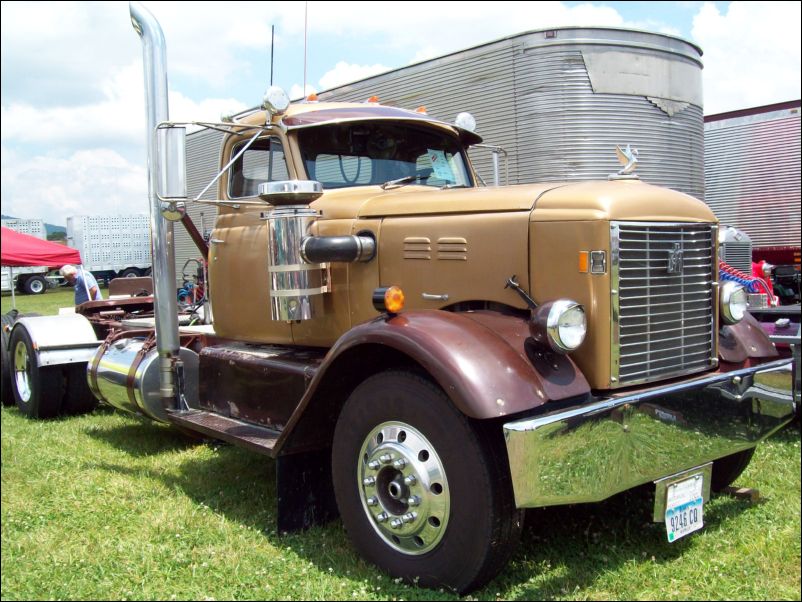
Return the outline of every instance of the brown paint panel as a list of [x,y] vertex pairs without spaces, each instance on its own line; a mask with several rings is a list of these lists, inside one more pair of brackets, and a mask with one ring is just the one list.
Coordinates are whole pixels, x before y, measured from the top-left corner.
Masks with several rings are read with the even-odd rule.
[[318,350],[262,347],[250,347],[240,344],[231,344],[223,346],[204,348],[200,354],[199,384],[200,404],[203,409],[249,422],[274,428],[282,428],[287,422],[303,396],[323,356],[323,352]]
[[485,419],[514,414],[540,406],[552,399],[563,399],[589,392],[589,386],[569,358],[563,356],[546,364],[543,358],[536,359],[541,373],[530,360],[526,345],[528,322],[521,318],[488,312],[458,313],[435,311],[406,312],[388,319],[381,318],[357,326],[344,335],[329,352],[276,446],[276,454],[286,445],[293,451],[304,447],[304,441],[291,440],[293,431],[302,418],[315,420],[314,414],[330,415],[330,408],[313,406],[317,388],[329,368],[342,354],[364,345],[387,346],[413,359],[443,388],[458,409],[471,418]]
[[747,313],[742,321],[736,324],[724,326],[721,330],[719,338],[719,355],[722,360],[730,364],[736,364],[744,362],[748,358],[774,358],[779,357],[779,353],[757,321],[751,314]]

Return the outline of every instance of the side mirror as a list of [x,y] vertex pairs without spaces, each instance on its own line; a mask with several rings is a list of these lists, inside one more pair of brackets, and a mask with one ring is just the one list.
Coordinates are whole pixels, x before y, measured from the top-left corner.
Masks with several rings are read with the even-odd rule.
[[170,201],[185,200],[187,196],[186,155],[186,128],[167,124],[160,124],[156,131],[157,143],[158,188],[157,193],[159,198],[163,201]]

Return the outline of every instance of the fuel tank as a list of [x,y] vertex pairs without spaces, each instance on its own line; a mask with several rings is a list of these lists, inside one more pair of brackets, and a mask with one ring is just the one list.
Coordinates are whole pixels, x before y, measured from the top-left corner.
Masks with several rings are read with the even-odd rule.
[[[159,372],[158,351],[152,341],[143,337],[120,338],[107,346],[102,345],[87,366],[87,377],[90,388],[97,398],[120,410],[136,414],[140,414],[159,422],[168,422],[159,391]],[[184,393],[189,408],[198,408],[198,374],[199,356],[191,350],[181,346],[179,356],[184,368]]]

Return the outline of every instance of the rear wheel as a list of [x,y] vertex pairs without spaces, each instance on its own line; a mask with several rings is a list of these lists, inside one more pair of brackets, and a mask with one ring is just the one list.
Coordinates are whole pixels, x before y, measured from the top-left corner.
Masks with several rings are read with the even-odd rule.
[[17,327],[12,332],[9,351],[12,364],[11,386],[16,404],[22,413],[31,418],[41,419],[57,416],[61,409],[64,380],[61,368],[57,367],[40,367],[37,362],[37,357],[30,338],[24,327]]
[[24,283],[24,292],[28,294],[42,294],[46,292],[47,287],[47,283],[44,277],[36,275],[34,276],[28,277]]
[[455,409],[443,391],[433,383],[410,372],[385,372],[369,378],[352,393],[337,422],[332,453],[332,471],[338,508],[353,545],[367,559],[389,573],[426,587],[447,587],[462,593],[475,589],[494,577],[507,561],[520,535],[522,513],[515,508],[501,437],[482,424],[470,420]]
[[85,414],[94,410],[97,406],[97,400],[89,387],[87,380],[87,366],[84,362],[79,364],[71,364],[64,367],[64,374],[66,381],[63,402],[63,409],[65,413],[73,415]]
[[712,468],[711,490],[715,492],[720,492],[733,483],[743,472],[749,464],[754,454],[756,448],[751,448],[714,461]]
[[135,268],[128,268],[119,273],[119,277],[130,278],[140,277],[141,274],[139,270]]
[[2,378],[0,382],[0,394],[2,398],[2,405],[7,406],[15,405],[14,398],[11,386],[11,380],[12,370],[9,349],[10,330],[16,318],[16,314],[2,314],[2,348],[0,348],[0,371]]

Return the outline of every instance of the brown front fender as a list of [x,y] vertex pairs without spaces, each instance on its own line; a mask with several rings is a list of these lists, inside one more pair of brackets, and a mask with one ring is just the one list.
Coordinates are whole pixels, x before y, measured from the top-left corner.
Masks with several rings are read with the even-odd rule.
[[471,418],[486,419],[515,414],[540,406],[548,401],[571,398],[589,393],[589,384],[569,357],[545,352],[532,344],[526,319],[487,311],[459,313],[433,310],[406,312],[389,318],[385,316],[353,328],[340,338],[326,357],[276,445],[276,454],[289,453],[323,445],[330,441],[339,410],[352,389],[367,377],[383,370],[407,366],[419,367],[439,384],[459,410]]

